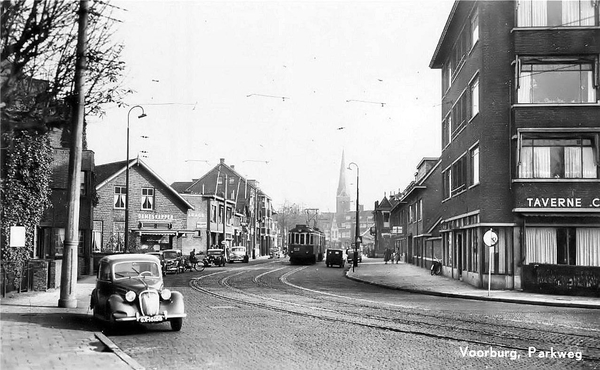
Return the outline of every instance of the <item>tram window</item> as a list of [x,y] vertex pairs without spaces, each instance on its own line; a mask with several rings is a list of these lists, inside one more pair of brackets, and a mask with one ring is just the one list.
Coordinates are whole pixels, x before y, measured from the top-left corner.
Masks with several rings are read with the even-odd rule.
[[301,234],[300,237],[300,244],[305,244],[305,234]]
[[312,244],[310,245],[314,244],[314,235],[311,234],[310,236],[310,240],[309,244]]

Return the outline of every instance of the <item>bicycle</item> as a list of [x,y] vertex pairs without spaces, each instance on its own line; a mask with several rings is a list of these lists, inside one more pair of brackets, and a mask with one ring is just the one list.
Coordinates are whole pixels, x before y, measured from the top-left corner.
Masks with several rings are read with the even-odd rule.
[[431,275],[438,275],[440,274],[442,265],[440,260],[436,258],[435,258],[432,264],[430,269]]
[[205,268],[204,262],[196,258],[190,259],[192,258],[185,258],[184,265],[184,271],[188,270],[190,271],[194,270],[198,272],[202,272]]

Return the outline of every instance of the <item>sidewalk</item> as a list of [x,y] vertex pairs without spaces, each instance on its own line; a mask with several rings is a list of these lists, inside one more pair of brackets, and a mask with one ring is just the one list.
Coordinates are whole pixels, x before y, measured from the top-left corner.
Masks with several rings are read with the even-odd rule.
[[113,370],[128,369],[143,369],[140,365],[124,353],[99,331],[99,327],[93,320],[91,311],[88,309],[91,291],[95,286],[95,276],[85,276],[76,283],[77,308],[59,308],[60,289],[51,289],[45,292],[8,293],[0,302],[0,330],[1,334],[0,369],[109,369]]
[[538,305],[600,309],[600,298],[572,296],[537,294],[511,290],[491,290],[488,295],[488,289],[480,289],[463,282],[442,275],[432,276],[429,270],[409,264],[401,262],[397,264],[385,264],[382,259],[371,259],[365,258],[353,272],[351,266],[347,273],[347,278],[389,288],[417,293],[449,297]]

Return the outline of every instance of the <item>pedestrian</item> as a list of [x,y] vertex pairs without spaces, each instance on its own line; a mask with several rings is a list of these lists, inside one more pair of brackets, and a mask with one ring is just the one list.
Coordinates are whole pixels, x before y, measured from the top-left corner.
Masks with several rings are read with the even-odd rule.
[[391,258],[391,250],[388,248],[387,247],[384,253],[384,261],[386,265]]
[[396,250],[394,258],[396,264],[398,264],[400,258],[400,254],[399,250]]

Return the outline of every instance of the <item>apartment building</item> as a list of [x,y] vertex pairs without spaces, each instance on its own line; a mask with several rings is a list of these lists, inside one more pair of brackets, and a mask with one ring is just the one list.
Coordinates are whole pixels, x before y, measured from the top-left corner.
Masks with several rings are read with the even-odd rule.
[[[600,108],[598,100],[600,37],[598,1],[583,0],[563,1],[522,0],[518,1],[455,1],[430,63],[431,68],[440,69],[442,74],[442,115],[440,124],[442,140],[441,164],[442,184],[441,220],[443,274],[479,287],[487,286],[489,273],[493,288],[561,292],[589,292],[598,288],[600,277]],[[498,242],[489,248],[483,241],[483,234],[490,230],[497,234]]]

